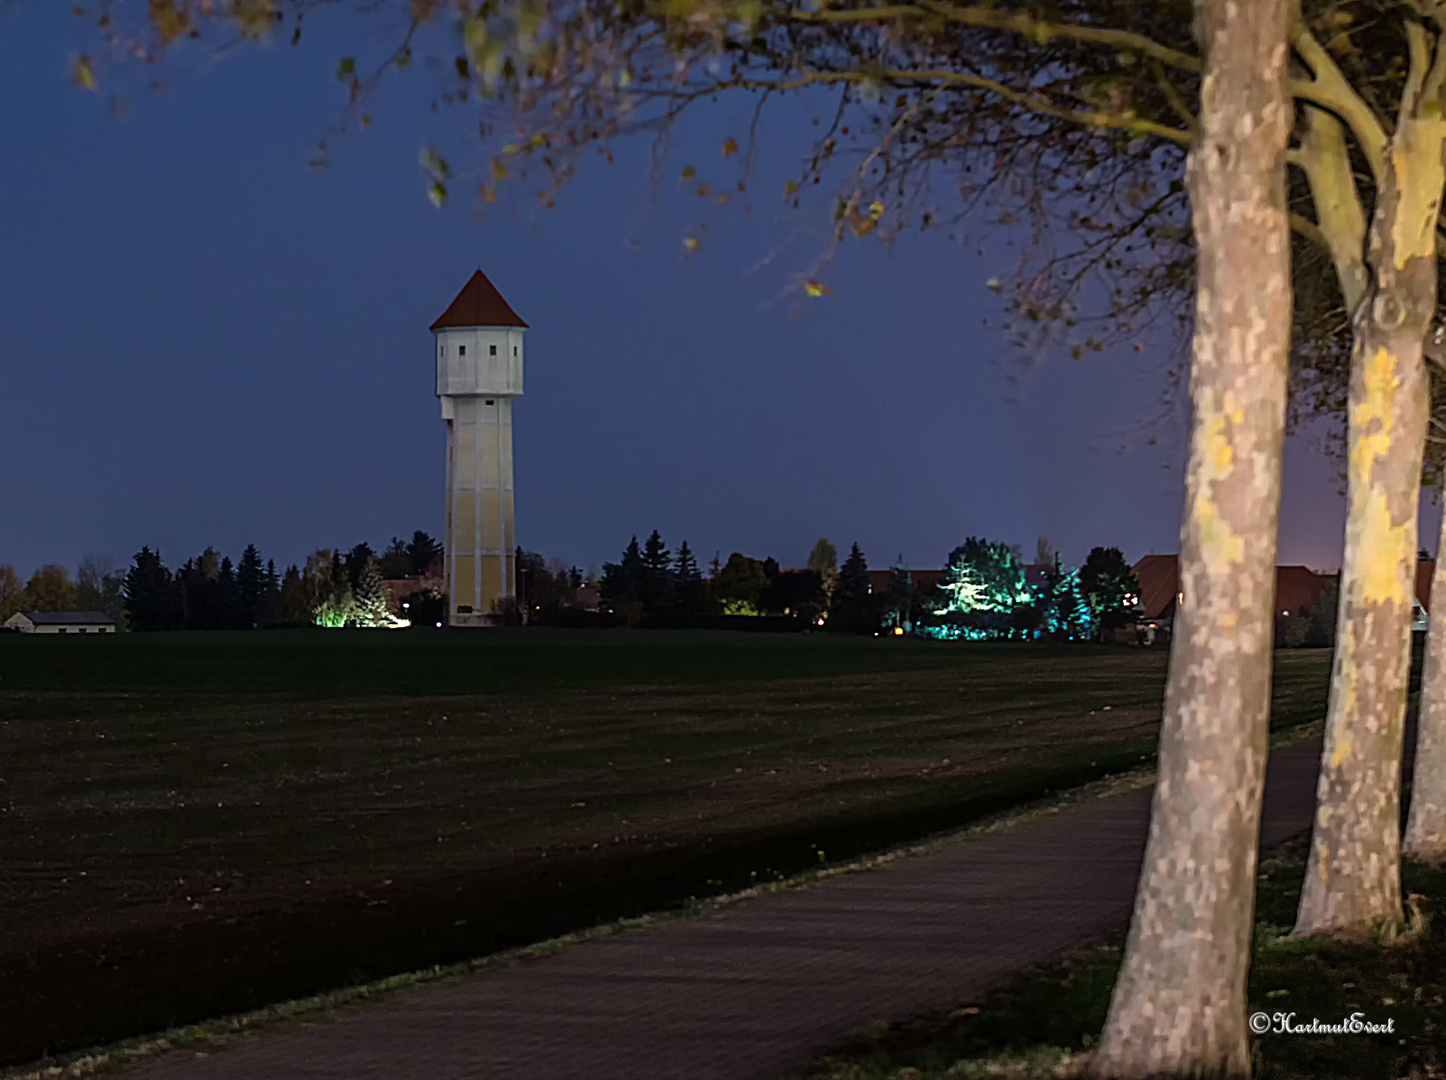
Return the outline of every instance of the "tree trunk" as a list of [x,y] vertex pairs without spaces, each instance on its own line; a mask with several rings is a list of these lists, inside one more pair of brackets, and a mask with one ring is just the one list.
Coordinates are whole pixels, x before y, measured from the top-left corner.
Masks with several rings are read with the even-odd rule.
[[1404,116],[1391,139],[1385,175],[1367,246],[1371,288],[1356,314],[1349,403],[1349,500],[1338,631],[1315,825],[1295,933],[1364,937],[1383,927],[1394,927],[1402,917],[1400,878],[1400,763],[1410,664],[1410,626],[1414,608],[1419,490],[1430,395],[1422,350],[1436,305],[1435,229],[1443,185],[1443,121]]
[[[1422,862],[1446,863],[1446,544],[1438,553],[1433,579],[1426,655],[1421,688],[1415,763],[1410,808],[1403,851],[1406,856]],[[1446,539],[1446,497],[1443,497],[1443,539]]]
[[1193,416],[1186,505],[1181,534],[1181,601],[1175,621],[1149,839],[1122,970],[1091,1071],[1097,1077],[1249,1076],[1245,1010],[1262,786],[1268,743],[1277,529],[1292,297],[1284,177],[1285,147],[1293,110],[1285,86],[1290,0],[1198,0],[1197,11],[1205,62],[1199,135],[1187,166],[1198,255],[1198,285],[1191,385]]

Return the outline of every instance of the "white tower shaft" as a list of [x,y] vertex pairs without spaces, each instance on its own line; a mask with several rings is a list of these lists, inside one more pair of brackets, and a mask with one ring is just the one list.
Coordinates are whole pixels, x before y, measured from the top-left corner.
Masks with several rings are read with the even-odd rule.
[[497,626],[516,599],[516,586],[512,427],[512,401],[522,394],[522,339],[526,326],[479,271],[448,310],[432,327],[437,341],[437,389],[443,418],[447,423],[446,520],[444,543],[444,571],[450,626]]

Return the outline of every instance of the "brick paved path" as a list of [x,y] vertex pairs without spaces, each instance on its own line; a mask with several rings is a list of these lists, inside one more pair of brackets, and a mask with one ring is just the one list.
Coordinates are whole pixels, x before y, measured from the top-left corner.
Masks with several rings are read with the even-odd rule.
[[[678,921],[577,946],[513,968],[479,972],[460,984],[419,989],[315,1027],[263,1035],[202,1056],[183,1049],[144,1063],[129,1075],[146,1080],[288,1080],[292,1078],[607,1080],[769,1080],[807,1065],[818,1053],[878,1019],[902,1019],[938,1004],[968,1003],[1019,969],[1126,925],[1146,835],[1150,789],[1142,789],[869,871],[829,879],[807,890],[764,895],[702,919]],[[1309,828],[1321,744],[1314,739],[1272,754],[1261,843],[1272,846]]]

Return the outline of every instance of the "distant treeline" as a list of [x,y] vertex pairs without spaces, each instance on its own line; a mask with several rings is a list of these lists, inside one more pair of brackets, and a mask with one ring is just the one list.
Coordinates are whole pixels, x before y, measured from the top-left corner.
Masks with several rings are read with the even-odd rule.
[[771,616],[816,629],[867,634],[896,630],[938,638],[1099,640],[1133,620],[1140,589],[1122,553],[1116,548],[1094,548],[1081,568],[1065,569],[1047,541],[1040,539],[1034,564],[1025,565],[1017,547],[971,536],[951,552],[942,573],[933,570],[918,577],[901,562],[890,568],[884,583],[870,576],[867,558],[856,542],[840,566],[836,547],[826,539],[818,540],[802,569],[783,569],[775,558],[758,559],[735,552],[723,564],[716,554],[706,579],[686,541],[671,552],[656,529],[641,545],[635,535],[618,562],[604,564],[599,601],[601,613],[629,626],[694,626],[729,616]]
[[[432,622],[442,619],[441,546],[424,531],[416,531],[409,542],[394,538],[380,556],[365,542],[346,550],[320,549],[308,557],[303,567],[294,564],[279,573],[273,560],[264,560],[255,545],[248,545],[237,562],[210,547],[172,571],[157,551],[144,546],[125,571],[105,557],[89,556],[81,562],[75,581],[61,564],[44,565],[22,586],[12,566],[0,563],[0,623],[17,611],[101,611],[126,628],[139,631],[237,629],[314,625],[394,626],[398,608]],[[407,579],[410,594],[388,597],[384,579]]]
[[129,628],[137,631],[235,629],[314,625],[331,626],[387,626],[395,622],[383,580],[390,578],[417,578],[417,606],[441,608],[428,574],[440,582],[440,545],[420,529],[408,543],[396,537],[379,556],[365,541],[347,550],[320,549],[309,556],[303,566],[292,564],[279,574],[272,560],[263,561],[255,545],[249,545],[236,564],[210,547],[173,572],[165,566],[160,553],[143,546],[124,578],[121,591]]

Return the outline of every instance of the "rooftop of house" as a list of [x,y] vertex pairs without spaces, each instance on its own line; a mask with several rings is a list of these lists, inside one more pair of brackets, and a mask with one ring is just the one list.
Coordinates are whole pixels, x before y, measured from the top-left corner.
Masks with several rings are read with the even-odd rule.
[[[1180,591],[1179,556],[1175,554],[1163,555],[1152,554],[1141,558],[1132,569],[1140,585],[1142,614],[1145,619],[1163,618],[1172,612]],[[1276,609],[1281,612],[1294,613],[1308,609],[1314,604],[1334,575],[1317,573],[1304,566],[1277,566],[1276,587]],[[1417,594],[1424,607],[1428,601],[1432,563],[1422,561],[1417,566]]]
[[114,620],[104,613],[91,611],[85,612],[46,612],[33,611],[22,613],[34,625],[114,625]]

